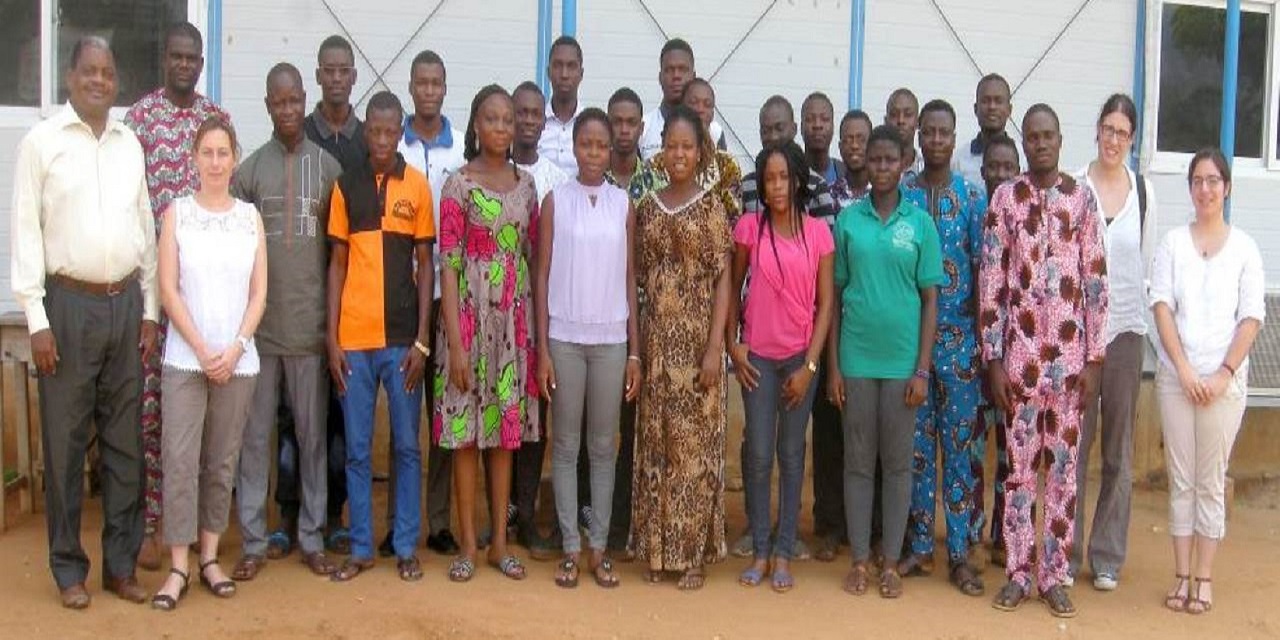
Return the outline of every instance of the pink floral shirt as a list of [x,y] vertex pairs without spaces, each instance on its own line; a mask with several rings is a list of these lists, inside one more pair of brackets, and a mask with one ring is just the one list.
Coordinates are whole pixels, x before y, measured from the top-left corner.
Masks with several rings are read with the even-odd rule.
[[1108,296],[1106,263],[1096,199],[1090,187],[1061,172],[1055,187],[1044,189],[1035,186],[1027,173],[997,188],[991,200],[985,224],[980,275],[980,337],[983,361],[1001,359],[1016,391],[1058,393],[1073,389],[1086,363],[1100,363],[1105,355]]

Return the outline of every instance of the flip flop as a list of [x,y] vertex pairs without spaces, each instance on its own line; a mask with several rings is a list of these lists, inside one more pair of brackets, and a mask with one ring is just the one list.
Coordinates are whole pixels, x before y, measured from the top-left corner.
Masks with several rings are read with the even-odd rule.
[[523,580],[526,576],[526,572],[525,568],[519,559],[513,555],[507,555],[495,562],[490,562],[489,564],[500,571],[505,576],[514,580]]
[[448,574],[449,579],[454,582],[467,582],[474,576],[475,570],[475,566],[474,562],[471,558],[464,556],[457,556],[451,563],[449,567]]
[[[601,561],[592,572],[593,578],[597,585],[603,588],[609,589],[618,587],[620,584],[619,578],[615,572],[611,559],[605,557]],[[604,573],[601,573],[602,569]]]

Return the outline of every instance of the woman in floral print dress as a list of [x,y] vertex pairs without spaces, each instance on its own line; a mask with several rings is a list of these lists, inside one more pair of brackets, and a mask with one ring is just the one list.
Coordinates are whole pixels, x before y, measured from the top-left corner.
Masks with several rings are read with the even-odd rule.
[[513,453],[524,441],[538,438],[537,392],[532,373],[535,361],[529,326],[531,308],[529,266],[538,209],[534,179],[511,163],[509,152],[514,130],[512,98],[500,87],[491,84],[475,96],[465,137],[466,166],[450,177],[442,188],[440,212],[441,308],[435,378],[435,411],[431,435],[441,448],[453,450],[453,475],[461,535],[461,553],[448,572],[453,581],[466,581],[473,575],[476,550],[475,498],[479,451],[485,451],[488,495],[494,532],[487,561],[509,578],[524,579],[525,569],[517,558],[507,552],[505,518],[509,495]]

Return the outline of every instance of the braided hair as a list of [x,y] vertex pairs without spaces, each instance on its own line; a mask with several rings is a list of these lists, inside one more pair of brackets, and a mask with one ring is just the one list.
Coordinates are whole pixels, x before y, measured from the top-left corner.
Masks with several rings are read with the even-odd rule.
[[787,166],[788,186],[790,205],[790,221],[794,233],[798,233],[805,251],[809,250],[804,232],[805,204],[811,196],[808,184],[808,168],[803,151],[794,141],[789,140],[781,144],[767,147],[758,154],[755,160],[755,173],[758,185],[760,209],[757,240],[755,251],[759,252],[766,226],[770,229],[769,239],[780,274],[785,278],[776,244],[776,232],[772,228],[772,215],[765,192],[765,174],[768,161],[775,156],[781,156]]

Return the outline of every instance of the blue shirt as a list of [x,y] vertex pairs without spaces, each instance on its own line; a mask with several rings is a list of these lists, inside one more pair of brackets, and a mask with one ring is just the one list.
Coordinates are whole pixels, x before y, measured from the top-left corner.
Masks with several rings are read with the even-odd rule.
[[968,181],[959,173],[952,171],[949,185],[938,188],[929,187],[921,174],[915,174],[903,182],[902,192],[905,198],[928,213],[935,222],[941,245],[944,279],[939,287],[938,306],[938,326],[934,359],[938,366],[945,366],[963,353],[967,360],[976,353],[976,278],[980,259],[987,200],[984,190]]

